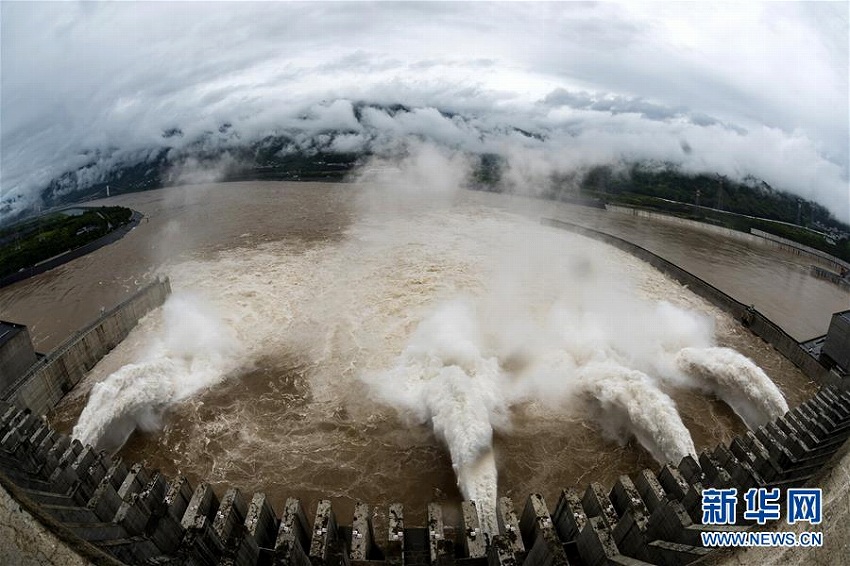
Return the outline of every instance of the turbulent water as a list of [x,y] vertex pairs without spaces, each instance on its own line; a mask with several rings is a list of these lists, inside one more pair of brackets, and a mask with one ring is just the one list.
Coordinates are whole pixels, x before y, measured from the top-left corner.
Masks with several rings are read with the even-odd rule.
[[788,405],[779,389],[763,371],[748,359],[732,349],[714,347],[701,349],[683,348],[677,356],[677,362],[682,369],[697,380],[697,386],[702,387],[725,401],[744,421],[751,429],[755,429],[781,416],[788,411]]
[[486,207],[471,206],[422,211],[394,218],[367,215],[344,230],[344,237],[325,242],[287,240],[236,247],[165,265],[175,293],[90,374],[91,393],[74,429],[76,438],[112,450],[129,440],[123,452],[146,459],[168,471],[313,499],[318,495],[383,504],[395,498],[414,505],[460,496],[477,501],[485,530],[493,530],[496,493],[524,495],[536,481],[544,493],[590,472],[612,476],[652,461],[676,460],[727,433],[740,427],[721,404],[702,395],[720,396],[750,427],[788,408],[780,391],[751,360],[717,343],[730,337],[727,319],[683,288],[632,257],[594,241]]
[[168,299],[162,309],[163,333],[153,336],[139,356],[139,361],[126,365],[92,388],[88,404],[74,430],[77,437],[82,443],[110,447],[121,446],[135,429],[151,431],[161,428],[163,412],[169,407],[213,385],[241,366],[244,349],[232,328],[221,320],[207,303],[189,293],[178,293]]

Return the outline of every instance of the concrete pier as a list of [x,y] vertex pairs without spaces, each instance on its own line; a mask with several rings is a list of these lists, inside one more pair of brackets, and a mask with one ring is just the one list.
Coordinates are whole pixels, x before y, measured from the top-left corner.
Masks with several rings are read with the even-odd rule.
[[310,530],[301,503],[298,499],[291,498],[286,501],[274,547],[274,565],[288,565],[305,566],[311,564],[307,554]]
[[358,502],[355,506],[352,524],[350,560],[353,562],[364,562],[368,560],[371,554],[373,546],[374,534],[373,526],[368,505],[362,502]]
[[481,528],[477,509],[474,502],[468,501],[462,502],[462,513],[464,540],[464,548],[465,556],[469,558],[481,558],[485,556],[487,544],[486,536]]
[[444,525],[442,507],[434,502],[428,505],[428,527],[429,549],[429,559],[432,564],[438,564],[442,562],[447,562],[454,554],[454,548],[450,541],[446,536]]
[[404,528],[403,505],[398,503],[389,506],[388,527],[388,540],[385,554],[388,564],[398,564],[400,565],[404,563],[404,554],[405,544]]
[[331,502],[327,500],[322,500],[318,503],[316,511],[309,554],[310,561],[315,564],[325,564],[329,562],[333,549],[338,537],[338,529],[336,519],[331,506]]
[[513,502],[509,497],[501,497],[498,501],[497,514],[498,528],[504,541],[503,545],[506,546],[517,563],[521,563],[525,556],[525,547],[522,538],[519,525],[519,520],[516,514]]
[[531,494],[528,498],[520,522],[520,529],[525,547],[529,549],[525,561],[531,564],[542,564],[564,566],[569,564],[561,542],[558,538],[545,501],[540,494]]

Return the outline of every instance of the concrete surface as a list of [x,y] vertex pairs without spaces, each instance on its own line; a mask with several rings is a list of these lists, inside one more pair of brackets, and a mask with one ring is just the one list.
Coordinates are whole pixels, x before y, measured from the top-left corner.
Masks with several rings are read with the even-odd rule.
[[4,489],[0,486],[0,563],[10,566],[88,566],[92,564],[76,554],[45,528],[16,502]]
[[831,464],[827,464],[819,477],[813,483],[823,489],[823,520],[821,525],[815,527],[804,523],[789,527],[784,521],[777,524],[777,530],[823,532],[824,545],[819,548],[753,548],[729,550],[714,553],[705,561],[705,565],[728,566],[747,566],[751,565],[770,566],[810,566],[841,566],[850,564],[850,441],[847,441],[835,456]]

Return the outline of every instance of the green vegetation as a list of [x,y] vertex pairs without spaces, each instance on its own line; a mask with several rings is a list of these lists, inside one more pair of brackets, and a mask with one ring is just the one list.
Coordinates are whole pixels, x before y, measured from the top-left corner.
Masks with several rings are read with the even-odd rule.
[[797,224],[807,227],[823,226],[846,230],[850,228],[836,221],[824,207],[816,203],[799,198],[789,193],[775,190],[766,183],[754,178],[748,178],[741,182],[734,181],[720,175],[688,175],[670,166],[634,165],[627,169],[615,171],[608,167],[595,167],[587,173],[581,183],[581,190],[616,196],[624,194],[632,194],[654,197],[782,222]]
[[52,213],[4,228],[0,232],[0,277],[4,277],[27,267],[31,267],[52,257],[77,248],[97,239],[118,227],[129,222],[132,216],[132,210],[122,207],[101,207],[97,208],[75,209],[82,214],[70,215],[60,212]]
[[[207,152],[199,151],[191,154],[199,171],[219,170],[220,182],[254,180],[338,182],[344,180],[360,161],[365,158],[364,154],[331,152],[319,147],[300,148],[293,145],[293,141],[285,136],[269,136],[261,141],[228,151]],[[51,182],[42,196],[46,206],[57,206],[105,196],[108,186],[112,196],[131,192],[149,190],[167,186],[175,182],[169,174],[180,161],[172,162],[169,157],[168,150],[163,150],[145,161],[117,168],[101,176],[100,180],[77,189],[80,185],[79,178],[99,176],[94,172],[98,166],[96,161],[76,171],[66,173]]]
[[[753,178],[738,182],[719,175],[692,175],[683,173],[670,164],[635,164],[630,166],[617,168],[601,166],[592,168],[582,176],[577,174],[552,176],[542,191],[546,198],[590,204],[600,202],[640,208],[713,224],[744,232],[756,229],[786,238],[850,262],[850,227],[834,218],[824,206],[772,188],[768,184]],[[506,163],[497,155],[483,155],[473,175],[472,183],[485,190],[500,190],[501,174]]]
[[226,180],[298,180],[321,181],[343,181],[359,162],[363,156],[355,153],[339,153],[326,151],[320,148],[310,148],[306,150],[295,150],[288,146],[288,141],[284,138],[276,137],[266,139],[251,147],[250,151],[239,155],[242,167],[235,167],[227,173]]

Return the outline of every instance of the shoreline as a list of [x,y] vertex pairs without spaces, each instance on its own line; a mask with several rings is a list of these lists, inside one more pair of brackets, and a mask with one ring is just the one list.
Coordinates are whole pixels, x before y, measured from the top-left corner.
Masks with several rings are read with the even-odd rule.
[[136,227],[144,216],[141,212],[132,209],[132,216],[128,222],[95,240],[84,245],[52,257],[0,279],[0,288],[8,286],[46,272],[119,240]]

